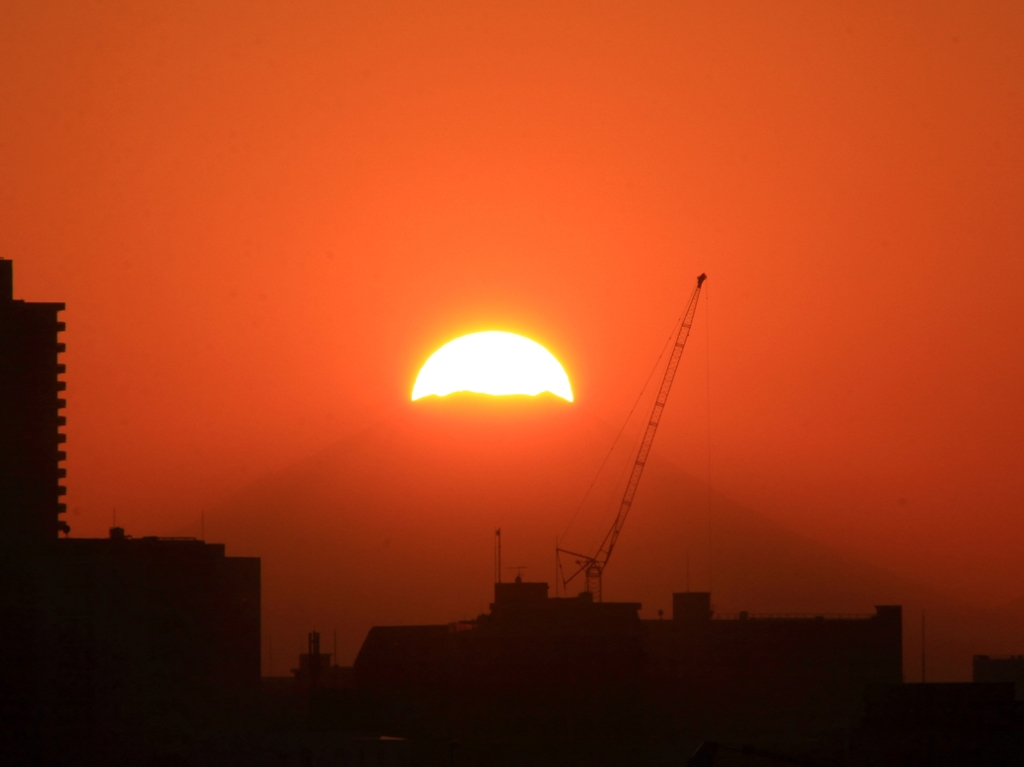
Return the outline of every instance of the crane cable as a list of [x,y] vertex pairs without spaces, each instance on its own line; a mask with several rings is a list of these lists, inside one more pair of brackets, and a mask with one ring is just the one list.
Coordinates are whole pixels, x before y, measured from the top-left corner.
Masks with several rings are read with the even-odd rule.
[[709,290],[705,295],[706,358],[707,436],[707,492],[708,514],[708,591],[712,592],[713,580],[713,519],[712,496],[712,446],[711,423],[711,392],[710,369],[710,325]]

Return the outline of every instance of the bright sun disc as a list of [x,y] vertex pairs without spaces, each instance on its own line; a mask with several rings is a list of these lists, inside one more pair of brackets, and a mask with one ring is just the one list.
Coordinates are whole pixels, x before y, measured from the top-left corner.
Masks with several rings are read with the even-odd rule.
[[434,352],[420,370],[412,391],[412,401],[431,395],[444,396],[456,392],[473,392],[494,395],[537,395],[546,391],[572,402],[573,394],[567,374],[556,358],[541,345],[520,335],[501,331],[486,331],[469,334],[451,341]]

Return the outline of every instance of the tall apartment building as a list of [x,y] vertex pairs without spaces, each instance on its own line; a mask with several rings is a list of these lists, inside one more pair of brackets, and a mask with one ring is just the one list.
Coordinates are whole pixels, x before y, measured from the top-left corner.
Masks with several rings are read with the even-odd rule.
[[61,531],[67,532],[69,526],[59,517],[66,509],[61,500],[65,490],[60,481],[66,474],[60,464],[66,455],[60,448],[66,437],[59,431],[66,419],[60,414],[66,402],[60,396],[66,385],[57,377],[65,371],[58,359],[65,346],[58,339],[65,326],[58,316],[65,307],[63,303],[40,303],[15,300],[13,296],[13,266],[10,260],[0,260],[0,548],[17,551],[56,538]]
[[36,303],[13,299],[13,262],[0,259],[0,744],[10,744],[13,750],[1,756],[24,760],[30,755],[17,747],[27,744],[37,721],[36,681],[38,668],[35,662],[40,611],[40,562],[66,525],[61,521],[64,471],[60,465],[65,456],[61,449],[64,399],[59,398],[65,384],[58,379],[63,370],[58,358],[64,347],[57,338],[64,327],[57,317],[64,308],[62,303]]

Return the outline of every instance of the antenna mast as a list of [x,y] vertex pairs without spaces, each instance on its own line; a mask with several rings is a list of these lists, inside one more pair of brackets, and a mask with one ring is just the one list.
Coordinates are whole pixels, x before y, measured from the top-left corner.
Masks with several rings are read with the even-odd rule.
[[494,583],[502,583],[501,574],[501,529],[497,528],[495,531],[495,562],[494,564],[495,568]]
[[595,601],[602,601],[602,576],[623,527],[636,494],[681,357],[694,317],[702,284],[706,279],[706,273],[697,277],[697,284],[686,310],[652,411],[614,523],[604,538],[596,554],[592,556],[584,555],[558,548],[555,555],[565,554],[576,557],[579,567],[562,582],[566,585],[578,575],[584,572],[586,580],[586,589]]

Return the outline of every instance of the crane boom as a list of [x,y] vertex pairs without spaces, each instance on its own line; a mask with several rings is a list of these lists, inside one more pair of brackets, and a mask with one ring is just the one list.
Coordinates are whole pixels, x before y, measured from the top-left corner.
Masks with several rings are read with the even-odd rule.
[[693,321],[702,285],[706,278],[706,274],[701,274],[683,317],[644,435],[613,525],[604,538],[595,556],[584,556],[562,549],[558,551],[584,557],[578,562],[579,567],[566,581],[570,581],[581,572],[585,573],[588,591],[595,601],[601,601],[602,574],[610,558],[634,500],[680,361]]

